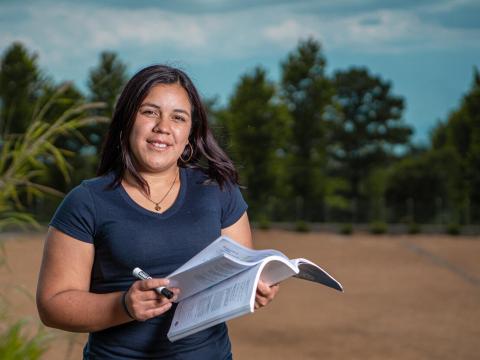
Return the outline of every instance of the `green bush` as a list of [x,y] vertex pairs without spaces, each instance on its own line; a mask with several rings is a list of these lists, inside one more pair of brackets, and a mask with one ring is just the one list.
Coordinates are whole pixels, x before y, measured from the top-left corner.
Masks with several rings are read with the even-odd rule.
[[301,220],[300,220],[295,223],[295,231],[300,232],[310,232],[311,230],[310,224],[308,222]]
[[32,360],[39,359],[44,354],[47,349],[47,344],[50,337],[40,328],[35,335],[31,336],[26,335],[24,330],[26,322],[21,320],[11,325],[8,325],[0,330],[0,359],[5,360]]
[[[65,182],[69,182],[71,166],[67,158],[72,152],[56,146],[57,138],[70,136],[85,140],[79,129],[100,122],[108,122],[107,118],[94,115],[94,111],[104,107],[100,103],[76,103],[63,110],[54,120],[46,117],[49,111],[60,111],[54,107],[59,104],[66,104],[64,97],[71,85],[65,84],[56,90],[53,95],[42,103],[38,102],[30,124],[23,134],[4,136],[0,141],[0,231],[10,228],[32,225],[38,225],[37,219],[29,211],[32,201],[36,199],[43,199],[47,195],[54,195],[63,196],[63,194],[53,186],[46,185],[42,182],[49,178],[50,172],[53,168],[62,175]],[[35,334],[30,334],[26,331],[27,325],[24,320],[7,319],[8,309],[8,304],[4,304],[2,289],[0,289],[0,360],[24,360],[39,359],[46,350],[50,337],[41,325]],[[6,261],[4,247],[0,240],[0,266],[5,266]]]
[[370,224],[370,229],[369,227],[370,233],[378,235],[379,234],[383,234],[387,232],[388,228],[387,224],[384,222],[377,221]]
[[449,223],[446,228],[446,232],[447,234],[455,236],[460,234],[461,232],[461,226],[457,223]]
[[271,227],[271,223],[269,219],[265,217],[260,217],[257,224],[259,229],[264,230],[269,230]]
[[353,232],[353,228],[352,224],[342,224],[339,230],[342,235],[351,235]]
[[408,226],[408,233],[411,234],[417,234],[421,232],[421,226],[419,224],[415,223],[410,223]]

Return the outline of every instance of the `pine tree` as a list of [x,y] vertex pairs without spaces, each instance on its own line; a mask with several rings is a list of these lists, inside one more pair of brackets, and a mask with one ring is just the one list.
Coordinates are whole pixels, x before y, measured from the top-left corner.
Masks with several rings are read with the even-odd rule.
[[[352,68],[345,71],[337,71],[334,76],[335,95],[334,99],[338,110],[332,120],[332,129],[330,147],[330,152],[337,175],[344,177],[349,182],[349,189],[347,196],[354,201],[354,214],[360,215],[359,209],[367,205],[362,203],[364,199],[361,189],[362,182],[366,180],[373,169],[388,165],[394,154],[395,147],[407,144],[413,131],[402,120],[404,105],[404,99],[391,93],[391,84],[380,77],[369,74],[368,70],[363,68]],[[356,216],[356,220],[368,220]]]
[[325,115],[327,107],[330,103],[332,92],[331,84],[325,73],[326,60],[323,55],[320,43],[311,38],[299,42],[297,48],[288,55],[286,60],[281,64],[282,72],[281,85],[283,98],[293,119],[291,130],[292,135],[288,149],[289,159],[289,181],[296,199],[296,216],[308,220],[318,220],[323,218],[321,202],[322,202],[327,184],[325,180],[326,168],[326,126]]
[[[105,109],[97,110],[97,114],[112,119],[113,111],[117,98],[128,79],[127,72],[127,67],[118,57],[116,53],[106,51],[101,53],[98,65],[90,71],[88,82],[88,87],[90,91],[89,100],[93,102],[101,102],[105,103]],[[99,154],[101,149],[103,138],[109,124],[101,123],[84,129],[83,131],[90,142],[94,147],[93,153]]]
[[219,120],[226,125],[230,145],[229,147],[231,155],[235,159],[240,171],[242,185],[246,185],[246,197],[250,207],[252,216],[258,218],[270,217],[273,197],[279,196],[282,174],[281,155],[284,149],[287,132],[287,126],[289,119],[285,106],[279,103],[277,98],[274,84],[268,80],[264,69],[257,67],[250,73],[243,75],[236,87],[227,107],[223,114],[219,114]]
[[4,138],[7,134],[20,134],[24,132],[32,121],[35,104],[39,96],[39,90],[41,86],[41,74],[37,62],[37,55],[28,53],[28,51],[21,43],[15,42],[6,49],[1,59],[0,74],[0,137]]

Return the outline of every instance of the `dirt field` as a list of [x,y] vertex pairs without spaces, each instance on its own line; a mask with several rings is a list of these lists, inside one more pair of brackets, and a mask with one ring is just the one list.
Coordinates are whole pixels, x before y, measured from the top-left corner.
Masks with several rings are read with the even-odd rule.
[[[343,293],[297,279],[290,279],[283,283],[277,299],[268,307],[248,316],[231,321],[229,325],[235,359],[450,359],[478,359],[480,355],[480,241],[479,237],[415,236],[381,236],[361,235],[345,236],[321,233],[301,234],[274,230],[266,232],[255,231],[256,247],[261,248],[278,248],[291,257],[305,257],[324,267],[342,283],[345,289]],[[9,267],[0,267],[0,290],[10,302],[8,315],[10,319],[28,318],[33,329],[39,323],[33,299],[42,249],[43,235],[2,235]],[[45,359],[80,359],[85,335],[49,330],[54,337]]]

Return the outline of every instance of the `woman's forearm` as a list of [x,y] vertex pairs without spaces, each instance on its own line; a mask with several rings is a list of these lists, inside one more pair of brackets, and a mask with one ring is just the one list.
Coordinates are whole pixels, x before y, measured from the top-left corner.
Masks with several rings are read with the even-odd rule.
[[67,290],[53,296],[48,299],[37,299],[37,305],[40,317],[43,323],[47,326],[73,332],[94,332],[125,323],[132,320],[126,313],[121,302],[122,292],[118,292],[103,294],[97,294],[86,291],[78,290]]

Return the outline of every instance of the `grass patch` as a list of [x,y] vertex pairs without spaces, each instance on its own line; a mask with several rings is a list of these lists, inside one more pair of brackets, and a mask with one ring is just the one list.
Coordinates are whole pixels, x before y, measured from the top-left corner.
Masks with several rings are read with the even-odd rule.
[[41,326],[33,336],[31,336],[26,332],[25,328],[27,324],[25,320],[19,320],[13,324],[7,325],[0,330],[0,359],[5,360],[34,360],[38,359],[47,351],[49,342],[51,338]]

